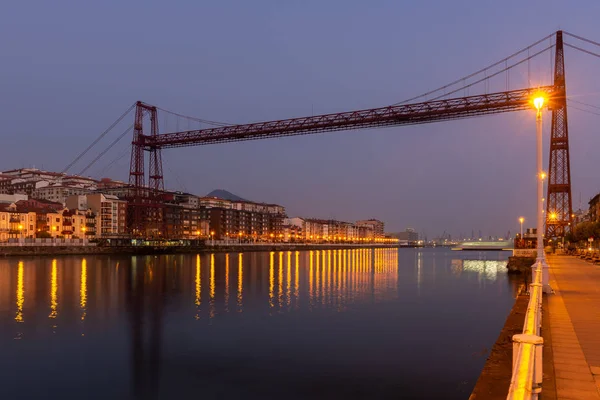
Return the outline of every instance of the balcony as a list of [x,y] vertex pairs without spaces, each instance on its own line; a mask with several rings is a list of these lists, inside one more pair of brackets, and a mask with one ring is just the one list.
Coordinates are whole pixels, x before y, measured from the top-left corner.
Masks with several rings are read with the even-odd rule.
[[21,222],[20,217],[16,216],[11,216],[9,220],[10,223],[19,223]]
[[62,225],[65,226],[72,226],[72,222],[68,221],[63,221]]

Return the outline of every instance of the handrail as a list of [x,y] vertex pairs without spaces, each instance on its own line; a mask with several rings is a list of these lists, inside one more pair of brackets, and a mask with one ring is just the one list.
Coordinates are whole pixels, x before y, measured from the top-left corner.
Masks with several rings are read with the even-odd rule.
[[526,313],[522,334],[513,335],[513,367],[510,388],[507,396],[507,400],[522,400],[537,399],[538,395],[541,391],[542,375],[542,355],[543,339],[540,335],[540,331],[542,318],[542,268],[541,261],[537,261],[535,266],[532,270],[532,282],[529,289],[530,297]]

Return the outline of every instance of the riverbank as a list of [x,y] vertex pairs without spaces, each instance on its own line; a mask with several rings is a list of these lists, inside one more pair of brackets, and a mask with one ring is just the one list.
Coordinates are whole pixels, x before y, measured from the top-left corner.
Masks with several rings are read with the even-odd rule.
[[0,257],[21,256],[44,256],[67,255],[102,255],[111,254],[134,255],[173,254],[210,253],[247,252],[282,251],[319,250],[349,249],[396,248],[401,247],[395,244],[317,244],[271,243],[273,244],[241,244],[189,246],[4,246],[0,247]]
[[504,400],[507,396],[510,384],[512,372],[512,355],[513,349],[512,336],[516,334],[522,333],[523,325],[526,311],[529,300],[529,296],[525,293],[524,287],[520,292],[511,311],[506,320],[504,326],[493,347],[473,390],[469,400],[477,400],[481,399],[492,400]]

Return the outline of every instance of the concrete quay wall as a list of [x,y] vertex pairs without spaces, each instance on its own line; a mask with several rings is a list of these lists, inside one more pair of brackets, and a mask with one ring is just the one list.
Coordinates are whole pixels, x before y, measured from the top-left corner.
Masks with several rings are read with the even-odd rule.
[[92,255],[115,254],[133,255],[164,254],[207,253],[240,252],[286,251],[347,249],[398,248],[398,245],[384,245],[386,244],[375,245],[329,244],[325,245],[313,244],[309,245],[303,244],[283,244],[264,245],[242,245],[188,246],[78,246],[4,246],[0,247],[0,257],[5,256],[44,256],[67,255]]

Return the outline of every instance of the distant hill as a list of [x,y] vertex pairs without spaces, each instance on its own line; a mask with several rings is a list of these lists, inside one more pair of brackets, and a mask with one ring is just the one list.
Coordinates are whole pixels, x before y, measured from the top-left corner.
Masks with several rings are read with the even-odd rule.
[[208,197],[214,197],[227,200],[234,201],[249,201],[236,195],[228,191],[220,189],[215,189],[205,196]]

